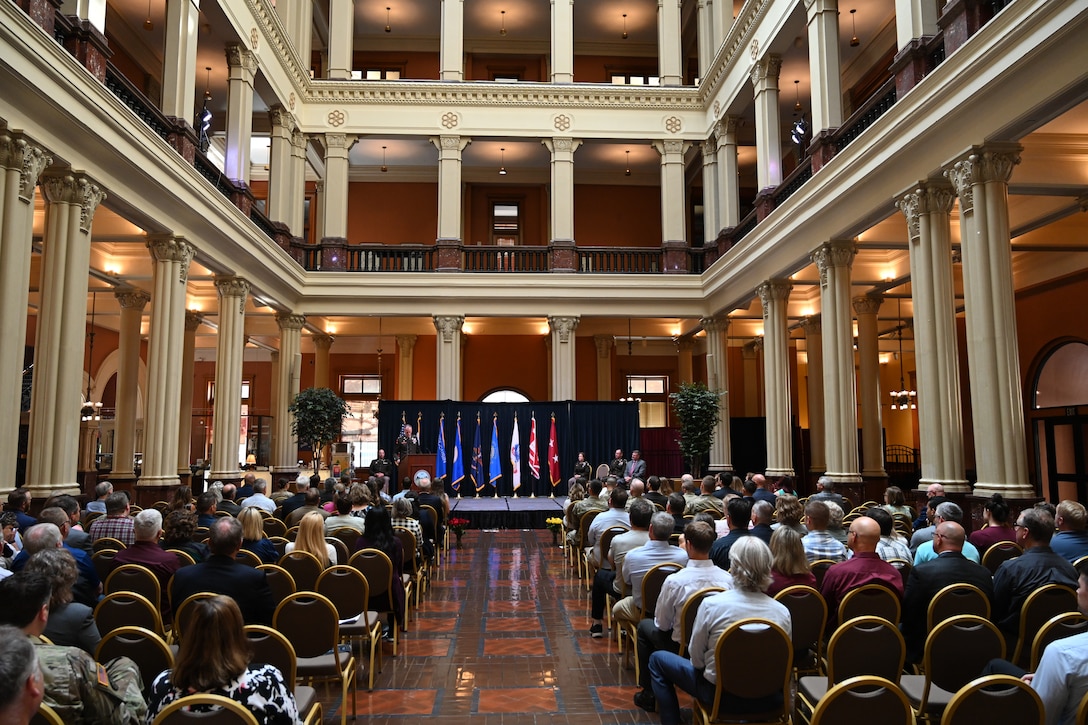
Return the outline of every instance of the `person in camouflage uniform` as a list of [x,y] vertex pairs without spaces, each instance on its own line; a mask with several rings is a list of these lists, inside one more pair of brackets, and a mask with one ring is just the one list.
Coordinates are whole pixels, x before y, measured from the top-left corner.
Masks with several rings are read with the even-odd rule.
[[20,629],[34,640],[45,688],[44,702],[53,708],[67,725],[136,725],[144,721],[147,709],[142,693],[142,681],[137,665],[127,657],[119,657],[102,666],[80,649],[44,644],[37,640],[48,620],[48,604],[51,592],[50,582],[40,574],[21,573],[0,581],[0,600],[6,604],[0,611],[0,624],[8,624]]

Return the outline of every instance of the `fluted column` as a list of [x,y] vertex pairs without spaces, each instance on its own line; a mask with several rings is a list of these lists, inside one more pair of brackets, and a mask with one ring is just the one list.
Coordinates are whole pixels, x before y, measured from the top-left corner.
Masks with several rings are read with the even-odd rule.
[[771,476],[793,475],[791,425],[791,412],[787,305],[792,286],[788,280],[774,279],[763,283],[757,289],[763,309],[764,329],[764,372],[766,412],[767,464],[766,475]]
[[572,83],[574,79],[573,65],[574,61],[573,0],[550,0],[551,8],[551,83]]
[[719,189],[720,178],[718,170],[717,145],[715,137],[711,135],[702,144],[702,152],[703,206],[704,246],[709,246],[714,242],[721,227],[719,220],[719,201],[721,193]]
[[974,490],[977,495],[988,495],[997,492],[1014,497],[1033,495],[1034,491],[1028,480],[1011,252],[1008,207],[1008,182],[1015,164],[1019,163],[1021,147],[1014,144],[993,144],[975,148],[944,172],[955,188],[960,204],[961,245],[969,372],[973,420],[986,422],[974,426],[977,483]]
[[[90,252],[90,232],[95,212],[106,193],[82,174],[75,173],[42,176],[42,188],[46,203],[43,247],[40,266],[40,306],[38,316],[27,457],[27,486],[38,496],[45,496],[47,492],[75,492],[78,454],[79,416],[86,336],[87,286]],[[22,339],[8,342],[22,347]]]
[[841,65],[839,51],[838,0],[805,0],[807,15],[812,117],[812,128],[814,132],[837,128],[842,125]]
[[464,31],[463,27],[464,7],[464,0],[441,0],[440,76],[442,81],[461,81],[464,77],[463,69],[464,65]]
[[594,339],[597,355],[596,364],[597,400],[611,400],[613,395],[612,386],[612,373],[611,358],[614,345],[614,337],[610,335],[595,335]]
[[714,49],[711,44],[711,19],[708,10],[708,0],[697,0],[696,8],[697,41],[698,59],[699,63],[698,68],[699,78],[704,77],[714,53]]
[[165,46],[163,56],[162,101],[161,109],[164,114],[191,122],[195,108],[196,60],[200,9],[198,0],[166,0]]
[[437,240],[442,241],[453,241],[460,242],[462,238],[462,217],[461,200],[462,196],[461,171],[462,153],[472,139],[458,136],[432,137],[432,142],[439,151],[438,172],[438,221]]
[[241,45],[232,43],[227,45],[226,52],[229,73],[228,78],[228,101],[226,123],[226,147],[224,165],[224,174],[228,179],[248,186],[250,178],[250,157],[254,87],[254,79],[257,68],[257,59],[255,54]]
[[136,450],[136,424],[140,414],[137,404],[141,337],[140,333],[143,311],[151,296],[141,290],[125,290],[114,292],[120,307],[120,318],[118,352],[119,356],[117,373],[114,451],[112,477],[126,479],[134,477],[133,461]]
[[718,169],[717,202],[719,209],[719,229],[715,230],[715,236],[720,229],[735,227],[740,221],[737,147],[736,128],[737,118],[730,116],[726,116],[715,124],[715,134],[717,138]]
[[812,258],[820,273],[820,286],[825,397],[824,401],[827,469],[825,474],[836,482],[860,482],[857,441],[857,405],[853,343],[853,321],[850,296],[851,282],[850,272],[857,245],[850,240],[835,240],[822,245],[813,253]]
[[[301,332],[306,320],[304,315],[280,312],[275,315],[280,334],[279,357],[275,381],[276,403],[273,413],[276,443],[272,465],[274,473],[297,472],[298,446],[292,431],[293,417],[288,409],[300,391],[301,343]],[[315,387],[327,387],[328,370],[326,353],[325,385],[320,384],[315,377]]]
[[763,338],[758,338],[743,345],[742,350],[744,389],[744,397],[745,415],[749,417],[759,416],[763,411],[762,406],[764,399],[760,394],[760,381],[759,377],[760,363],[759,354],[764,348]]
[[732,471],[730,429],[729,383],[728,374],[728,334],[730,321],[727,316],[702,318],[700,322],[706,334],[707,350],[706,360],[708,388],[718,393],[719,420],[716,426],[711,446],[709,471]]
[[781,140],[781,121],[778,101],[779,95],[779,77],[782,59],[776,55],[767,55],[756,63],[751,72],[751,79],[754,89],[754,97],[757,145],[757,188],[761,190],[779,185],[783,179],[781,164],[782,153]]
[[[291,136],[291,157],[290,190],[288,197],[288,217],[285,221],[290,229],[293,236],[301,238],[305,228],[306,212],[305,207],[306,201],[307,135],[296,128]],[[320,235],[315,238],[320,239]]]
[[660,81],[663,86],[679,86],[683,83],[681,49],[681,0],[658,0],[658,39],[659,71]]
[[293,214],[293,194],[295,185],[294,162],[292,150],[292,139],[295,128],[294,119],[288,110],[277,104],[270,109],[268,114],[271,125],[270,160],[267,199],[265,213],[270,221],[285,223],[290,227]]
[[805,336],[807,359],[807,396],[809,431],[809,472],[822,474],[826,469],[826,443],[824,417],[824,370],[822,352],[822,325],[821,316],[808,316],[800,323]]
[[575,331],[581,318],[575,316],[549,316],[548,321],[550,332],[552,365],[551,370],[551,391],[552,401],[576,400],[576,336]]
[[324,137],[325,155],[325,185],[323,239],[347,239],[349,175],[349,153],[357,138],[343,134],[325,133]]
[[897,206],[904,215],[908,225],[916,373],[921,465],[920,489],[924,490],[930,483],[941,483],[947,492],[965,492],[970,490],[966,480],[963,438],[962,409],[951,237],[951,212],[955,198],[952,189],[938,184],[921,184],[897,200]]
[[196,347],[196,332],[203,322],[203,315],[193,311],[185,311],[181,366],[181,385],[179,407],[179,416],[177,468],[179,474],[191,474],[190,464],[194,459],[191,455],[194,379]]
[[[550,225],[552,242],[574,242],[574,153],[581,144],[581,140],[562,137],[541,140],[551,154],[550,169],[551,186],[550,191]],[[559,0],[556,4],[560,4],[565,0]]]
[[[145,440],[142,472],[137,486],[167,487],[177,485],[180,480],[177,474],[180,436],[179,412],[182,408],[182,377],[186,327],[186,285],[189,266],[195,254],[195,248],[180,237],[149,237],[147,244],[153,264],[152,300],[149,329],[148,372],[148,389],[145,419]],[[191,407],[192,394],[188,400]]]
[[409,334],[396,335],[397,353],[396,395],[399,400],[411,400],[413,396],[414,366],[414,349],[418,336]]
[[858,384],[862,437],[862,476],[866,478],[882,478],[887,476],[883,464],[882,414],[879,372],[879,348],[878,313],[884,298],[879,292],[853,298],[853,305],[858,320],[858,351],[859,371]]
[[660,164],[661,180],[661,210],[663,247],[674,243],[686,246],[685,179],[684,153],[690,147],[690,143],[675,139],[656,140],[652,144],[661,156]]
[[241,420],[241,389],[245,334],[244,330],[246,301],[251,287],[246,280],[236,277],[222,277],[215,280],[219,301],[219,309],[215,379],[215,396],[213,412],[213,449],[210,475],[212,480],[231,480],[240,478],[239,459]]
[[436,397],[440,400],[460,400],[462,396],[462,329],[464,322],[464,316],[444,315],[436,315],[432,318],[437,332],[436,351]]
[[317,334],[312,336],[315,349],[314,370],[314,387],[321,388],[325,388],[330,387],[330,351],[334,338],[330,335]]
[[18,449],[24,358],[27,322],[32,246],[34,201],[39,175],[53,160],[42,148],[33,145],[19,135],[0,126],[0,339],[13,343],[0,346],[0,418],[0,493],[11,491],[14,487]]
[[329,9],[328,67],[326,76],[330,79],[350,79],[352,68],[354,29],[354,13],[355,9],[353,0],[330,0]]

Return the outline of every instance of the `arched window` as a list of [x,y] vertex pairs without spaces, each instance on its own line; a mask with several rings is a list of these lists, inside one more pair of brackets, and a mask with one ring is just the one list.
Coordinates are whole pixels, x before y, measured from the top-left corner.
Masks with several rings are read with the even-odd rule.
[[489,391],[479,402],[488,403],[520,403],[531,402],[529,398],[518,390],[506,388]]
[[1057,347],[1050,353],[1039,368],[1034,389],[1033,409],[1076,406],[1088,404],[1088,344],[1081,342],[1068,342]]

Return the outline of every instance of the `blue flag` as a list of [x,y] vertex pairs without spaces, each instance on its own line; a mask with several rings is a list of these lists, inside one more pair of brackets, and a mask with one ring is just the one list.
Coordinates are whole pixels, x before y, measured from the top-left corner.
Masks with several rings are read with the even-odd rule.
[[471,476],[476,492],[480,491],[484,485],[484,473],[481,448],[480,417],[478,412],[477,419],[477,423],[472,452],[471,472]]
[[501,477],[501,464],[499,456],[499,446],[497,428],[497,415],[493,419],[493,429],[489,461],[489,470],[490,482],[497,487],[497,482]]
[[462,444],[460,424],[460,414],[458,414],[456,425],[456,430],[455,445],[453,453],[452,470],[452,488],[459,493],[461,481],[464,479],[464,470],[462,454]]
[[444,413],[440,418],[437,446],[437,450],[435,468],[435,480],[442,480],[446,476],[447,468],[446,450],[444,436]]

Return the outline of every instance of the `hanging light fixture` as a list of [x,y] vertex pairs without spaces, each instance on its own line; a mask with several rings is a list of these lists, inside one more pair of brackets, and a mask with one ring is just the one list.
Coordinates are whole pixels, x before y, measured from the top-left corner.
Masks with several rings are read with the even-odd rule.
[[798,78],[795,82],[795,104],[794,111],[795,115],[803,112],[803,108],[799,100],[799,84],[800,82]]
[[893,401],[891,407],[892,410],[912,410],[916,409],[916,390],[906,388],[905,383],[902,336],[903,332],[903,323],[901,313],[901,297],[897,301],[897,307],[900,324],[897,331],[899,352],[898,353],[900,369],[900,389],[896,391],[891,391],[890,395]]
[[[82,422],[95,421],[101,420],[101,402],[91,403],[91,378],[88,373],[87,387],[85,397],[85,402],[81,409],[80,418]],[[89,371],[93,363],[93,353],[95,333],[94,326],[97,293],[92,291],[92,306],[89,326],[87,336],[88,341],[87,366]]]
[[505,28],[505,10],[501,10],[500,13],[501,21],[500,26],[500,30],[499,32],[500,36],[506,36],[507,32]]
[[626,163],[625,176],[631,176],[631,172],[629,156],[630,152],[629,150],[625,150],[627,162]]
[[860,44],[860,42],[856,32],[856,19],[855,15],[857,11],[856,9],[851,9],[850,11],[852,23],[852,30],[853,34],[850,43],[850,47],[858,47]]
[[388,169],[386,162],[386,150],[387,148],[384,144],[382,147],[382,164],[379,170],[383,173],[387,173]]
[[499,175],[506,175],[507,173],[504,163],[504,155],[505,149],[500,147],[501,158],[500,167],[499,172],[498,170]]
[[387,21],[384,29],[386,33],[391,33],[390,17],[390,13],[391,7],[387,6],[386,8],[387,12]]
[[151,17],[151,0],[148,0],[148,5],[147,16],[143,24],[145,31],[152,31],[154,27]]
[[622,36],[621,36],[624,40],[628,39],[628,35],[626,23],[627,19],[627,14],[623,12],[622,17],[622,23],[623,27]]

